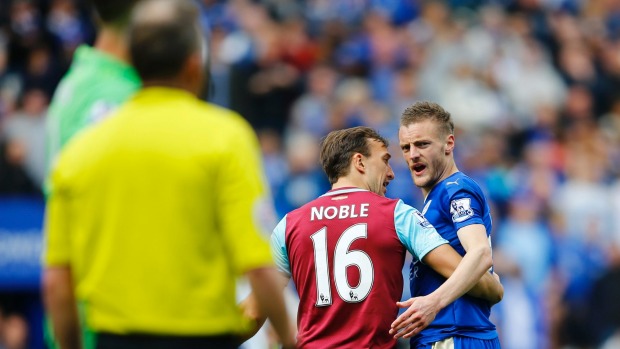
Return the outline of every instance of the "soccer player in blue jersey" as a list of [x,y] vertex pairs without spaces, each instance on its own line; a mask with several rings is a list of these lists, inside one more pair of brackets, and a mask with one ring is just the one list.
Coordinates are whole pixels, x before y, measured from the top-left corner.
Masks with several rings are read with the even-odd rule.
[[[436,103],[426,102],[418,102],[407,108],[402,114],[399,132],[399,141],[403,156],[407,163],[416,186],[420,188],[425,197],[423,213],[444,239],[448,240],[451,246],[463,256],[461,263],[476,268],[468,268],[475,271],[474,277],[481,276],[492,267],[490,236],[492,221],[489,207],[481,188],[469,177],[458,170],[453,157],[455,147],[454,126],[449,113]],[[396,337],[411,338],[411,348],[420,349],[492,349],[501,348],[494,324],[489,320],[491,304],[484,300],[465,295],[437,313],[435,320],[427,327],[420,332],[411,316],[406,311],[392,323],[392,331]],[[416,262],[411,264],[410,285],[413,298],[406,302],[400,303],[400,307],[410,307],[409,302],[415,301],[416,297],[428,295],[440,286],[446,280],[424,263]]]

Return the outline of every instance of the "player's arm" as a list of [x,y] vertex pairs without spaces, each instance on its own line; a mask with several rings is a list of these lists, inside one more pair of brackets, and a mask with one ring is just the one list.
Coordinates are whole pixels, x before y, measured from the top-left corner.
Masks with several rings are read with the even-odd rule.
[[[413,337],[432,322],[439,311],[471,289],[491,266],[492,262],[490,250],[486,236],[486,231],[475,230],[467,239],[467,252],[450,277],[436,290],[427,296],[412,298],[404,302],[397,302],[398,307],[409,308],[392,323],[390,333],[397,338],[401,337],[408,338]],[[398,204],[395,213],[395,224],[399,237],[403,236],[402,241],[411,251],[415,255],[423,261],[428,262],[427,256],[444,252],[448,249],[456,253],[418,211],[405,205]],[[473,248],[480,240],[484,241],[489,250],[487,255],[483,249]],[[475,252],[469,255],[470,250]]]
[[[434,320],[437,313],[458,298],[464,294],[475,285],[490,266],[490,254],[489,261],[486,261],[483,254],[477,255],[472,254],[468,259],[468,252],[449,278],[436,290],[427,296],[411,298],[404,302],[397,302],[398,307],[409,308],[392,323],[390,333],[396,338],[410,338],[416,335],[426,327]],[[456,253],[449,245],[445,244],[436,248],[427,254],[423,259],[424,263],[428,263],[427,255],[432,254],[449,253],[451,249]]]
[[49,316],[52,323],[54,336],[61,349],[77,349],[81,348],[81,344],[79,326],[74,288],[71,273],[71,269],[67,266],[59,266],[57,267],[48,267],[44,270],[43,283],[43,298],[46,311]]
[[[430,252],[425,256],[423,261],[438,273],[446,278],[450,277],[464,258],[459,254],[449,245],[443,245]],[[474,286],[466,293],[471,296],[484,299],[488,301],[492,304],[496,304],[502,300],[504,291],[497,275],[486,272]]]
[[468,268],[471,268],[477,275],[482,274],[481,279],[475,286],[474,292],[479,294],[493,304],[498,303],[503,297],[504,292],[503,287],[499,281],[499,277],[488,272],[491,268],[493,264],[491,248],[485,226],[481,224],[473,224],[460,228],[457,232],[460,241],[466,252],[461,263],[464,263],[467,257]]
[[[252,284],[252,291],[246,298],[239,303],[239,304],[244,316],[254,322],[254,326],[251,331],[245,335],[242,339],[244,341],[248,340],[256,334],[264,324],[267,318],[267,312],[265,309],[261,309],[259,299],[259,294],[266,293],[270,298],[271,294],[270,291],[263,290],[264,286],[262,285],[256,285]],[[274,286],[275,292],[282,293],[290,280],[289,276],[281,272],[277,272],[274,274],[269,276]],[[248,277],[252,283],[252,279],[258,279],[262,277],[259,272],[256,274]]]

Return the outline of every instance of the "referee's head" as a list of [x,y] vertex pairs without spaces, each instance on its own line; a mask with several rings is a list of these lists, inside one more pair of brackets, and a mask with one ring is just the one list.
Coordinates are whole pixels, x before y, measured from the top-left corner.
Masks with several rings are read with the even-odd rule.
[[142,0],[135,7],[129,23],[129,50],[132,64],[142,79],[144,86],[169,86],[185,89],[197,95],[201,93],[204,83],[205,67],[204,63],[207,52],[207,43],[200,26],[199,17],[199,9],[192,0]]

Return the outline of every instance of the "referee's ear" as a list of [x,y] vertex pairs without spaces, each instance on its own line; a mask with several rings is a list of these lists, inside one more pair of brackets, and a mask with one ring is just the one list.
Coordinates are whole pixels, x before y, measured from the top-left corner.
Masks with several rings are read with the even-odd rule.
[[197,96],[201,96],[203,92],[203,88],[205,84],[205,69],[202,62],[201,55],[198,51],[189,56],[186,60],[181,72],[181,78],[185,86],[189,91]]

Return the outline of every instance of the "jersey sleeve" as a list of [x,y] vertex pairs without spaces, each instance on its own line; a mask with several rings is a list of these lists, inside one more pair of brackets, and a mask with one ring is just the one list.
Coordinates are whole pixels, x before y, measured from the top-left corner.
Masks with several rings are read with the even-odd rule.
[[451,219],[457,231],[462,228],[474,224],[484,224],[483,217],[484,207],[484,203],[476,193],[470,188],[463,186],[452,192],[448,191],[449,197],[448,202]]
[[284,273],[290,277],[291,275],[290,264],[287,251],[286,244],[285,236],[286,230],[286,215],[278,224],[274,230],[271,236],[271,249],[273,257],[277,266],[278,270]]
[[250,126],[237,115],[231,115],[231,137],[227,137],[227,144],[222,145],[225,150],[220,162],[213,187],[216,191],[217,205],[217,222],[223,235],[223,239],[234,270],[239,275],[256,268],[273,265],[268,241],[269,233],[275,225],[275,219],[271,220],[270,217],[275,217],[273,206],[265,181],[260,156],[260,152],[257,138]]
[[411,254],[421,261],[427,253],[441,245],[449,242],[441,237],[441,236],[430,223],[419,211],[412,207],[403,203],[400,199],[395,207],[394,218],[395,229],[399,239]]
[[69,197],[68,188],[65,184],[60,166],[56,166],[52,172],[48,180],[49,186],[48,198],[46,206],[43,253],[43,264],[47,266],[61,266],[70,264],[70,219],[68,219],[69,213]]

